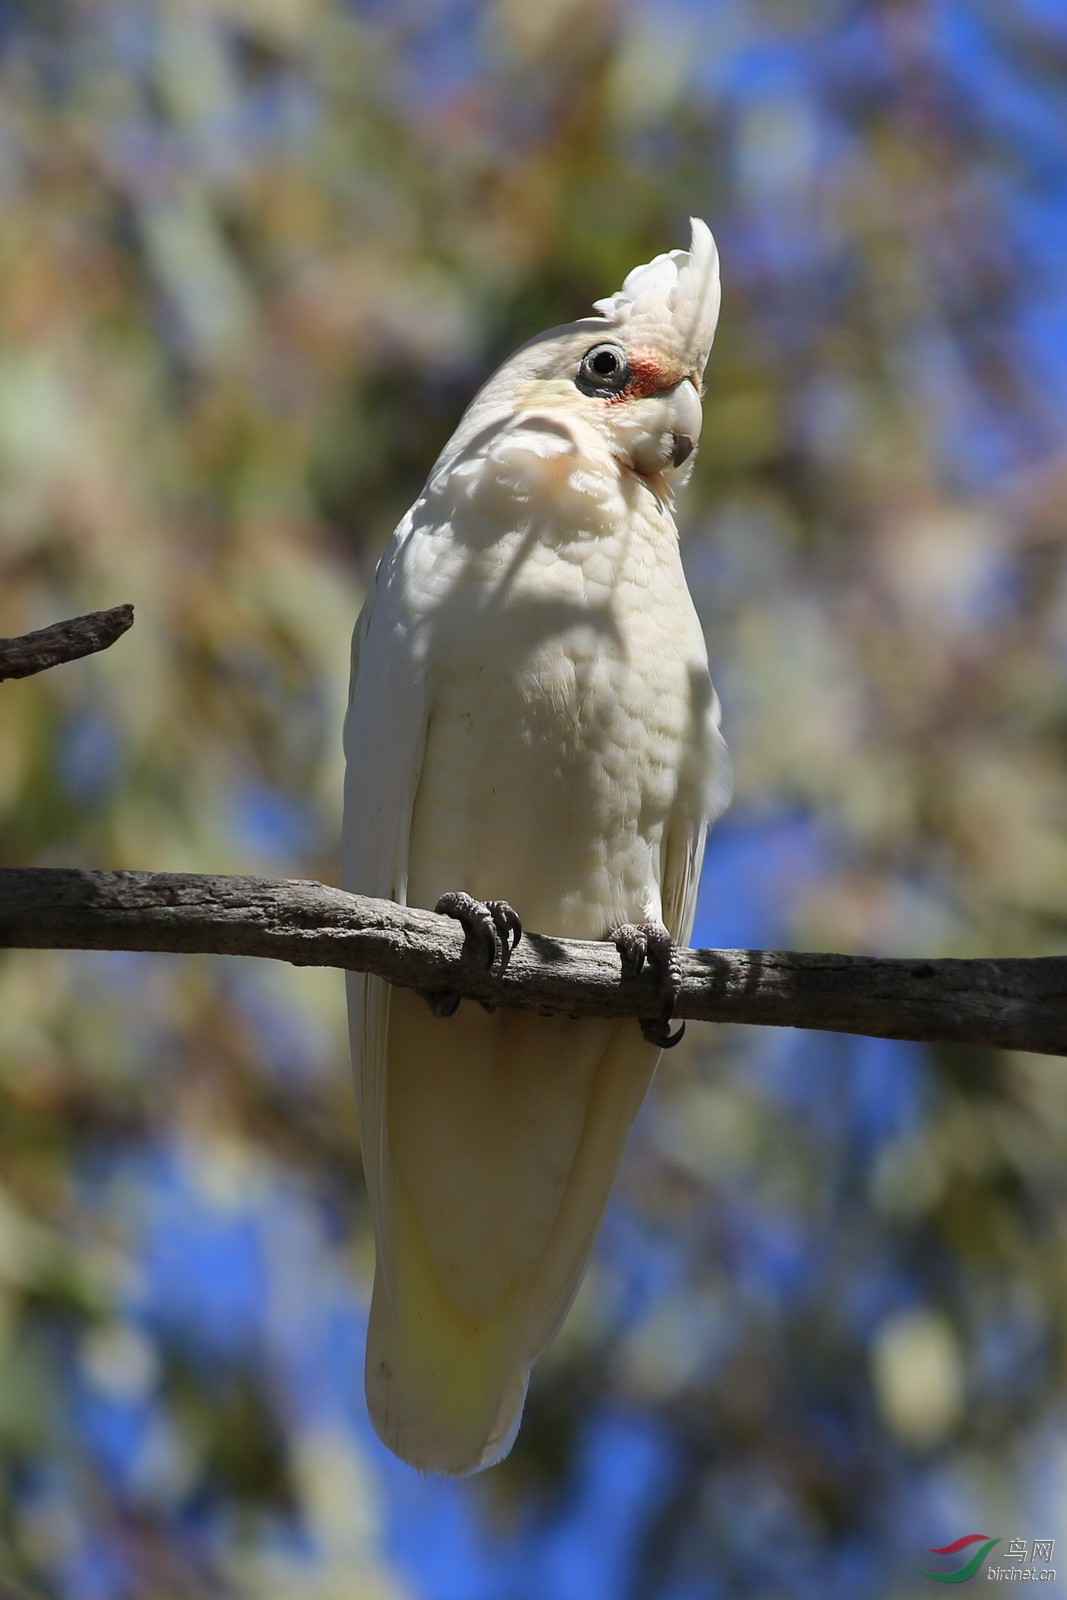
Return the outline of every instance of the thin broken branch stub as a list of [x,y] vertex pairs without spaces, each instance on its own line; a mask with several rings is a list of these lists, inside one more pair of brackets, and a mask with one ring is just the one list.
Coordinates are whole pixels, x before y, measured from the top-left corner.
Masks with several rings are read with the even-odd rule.
[[97,611],[56,623],[24,635],[0,639],[0,681],[27,677],[108,648],[132,626],[134,619],[133,604],[123,604],[107,610]]

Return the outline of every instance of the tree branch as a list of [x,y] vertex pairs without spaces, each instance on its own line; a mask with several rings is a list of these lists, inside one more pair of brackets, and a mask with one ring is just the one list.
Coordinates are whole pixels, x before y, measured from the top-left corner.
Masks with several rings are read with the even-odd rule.
[[25,677],[108,648],[132,626],[134,619],[133,604],[123,604],[109,610],[94,612],[54,624],[22,636],[0,639],[0,681]]
[[[623,979],[613,946],[526,934],[504,974],[484,971],[465,952],[457,923],[429,912],[353,895],[312,881],[64,869],[0,869],[0,947],[102,949],[243,955],[371,972],[399,985],[435,992],[453,991],[490,1005],[574,1016],[655,1017],[660,1003],[653,974]],[[923,1041],[950,1041],[1067,1055],[1067,958],[912,960],[797,952],[690,950],[681,953],[682,989],[675,1015],[694,1020],[787,1026]]]

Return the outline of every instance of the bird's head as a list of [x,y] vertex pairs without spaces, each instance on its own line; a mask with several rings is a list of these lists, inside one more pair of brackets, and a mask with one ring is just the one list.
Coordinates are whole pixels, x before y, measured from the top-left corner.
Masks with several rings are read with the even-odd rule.
[[514,353],[485,386],[470,409],[468,436],[505,407],[512,417],[527,425],[539,416],[568,430],[581,449],[607,453],[620,466],[669,490],[687,477],[701,428],[701,384],[719,312],[720,292],[717,249],[706,223],[692,218],[689,250],[676,249],[630,271],[618,292],[594,304],[599,315],[542,333]]

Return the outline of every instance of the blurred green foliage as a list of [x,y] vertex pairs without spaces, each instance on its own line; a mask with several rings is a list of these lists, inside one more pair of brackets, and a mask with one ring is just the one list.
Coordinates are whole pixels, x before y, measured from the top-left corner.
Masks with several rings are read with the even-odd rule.
[[[736,760],[739,798],[712,856],[701,930],[730,938],[736,903],[762,896],[753,941],[918,955],[1051,953],[1067,927],[1067,385],[1046,245],[1062,198],[1063,34],[1038,9],[905,3],[343,5],[342,0],[57,0],[0,16],[0,633],[133,600],[135,629],[103,655],[0,690],[0,861],[334,877],[348,639],[372,564],[482,376],[524,337],[578,313],[705,215],[720,237],[723,325],[708,374],[705,441],[680,517]],[[607,1399],[651,1418],[683,1448],[683,1487],[667,1496],[619,1594],[664,1594],[663,1573],[703,1573],[708,1595],[779,1593],[730,1566],[731,1494],[803,1507],[805,1538],[829,1549],[848,1532],[888,1558],[901,1468],[946,1470],[964,1524],[1028,1506],[1028,1430],[1052,1420],[1067,1338],[1067,1076],[1059,1062],[944,1053],[801,1057],[789,1101],[788,1045],[725,1033],[696,1039],[664,1075],[622,1181],[621,1219],[638,1218],[677,1261],[671,1282],[637,1313],[616,1315],[633,1220],[617,1223],[537,1384],[515,1457],[465,1501],[497,1529],[490,1542],[564,1494],[586,1416]],[[370,1247],[345,1061],[340,978],[200,961],[10,954],[0,962],[0,1563],[54,1592],[103,1597],[295,1592],[291,1557],[264,1538],[289,1516],[315,1545],[298,1593],[354,1599],[423,1591],[384,1541],[378,1459],[328,1429],[305,1428],[239,1350],[207,1377],[181,1335],[139,1325],[139,1263],[152,1189],[136,1151],[182,1151],[222,1219],[274,1184],[331,1216],[322,1260],[365,1288]],[[120,1492],[108,1483],[70,1396],[140,1386],[165,1398],[167,1468]],[[737,1196],[826,1252],[800,1261],[808,1299],[746,1280]],[[856,1132],[855,1073],[920,1086],[865,1142]],[[837,1449],[796,1402],[806,1391],[862,1441]],[[84,1522],[104,1529],[120,1568],[75,1561]],[[775,818],[805,819],[800,864],[778,848]],[[879,1264],[866,1322],[844,1316]],[[906,1595],[908,1562],[883,1571],[886,1593]],[[756,842],[741,866],[734,846],[747,826]]]

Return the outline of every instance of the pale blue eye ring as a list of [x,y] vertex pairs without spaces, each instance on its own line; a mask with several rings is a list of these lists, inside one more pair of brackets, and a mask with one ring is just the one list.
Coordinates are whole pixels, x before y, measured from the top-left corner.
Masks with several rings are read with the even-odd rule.
[[631,374],[627,353],[618,345],[611,342],[601,342],[594,346],[583,355],[575,382],[580,391],[588,395],[599,396],[620,394],[630,380]]

